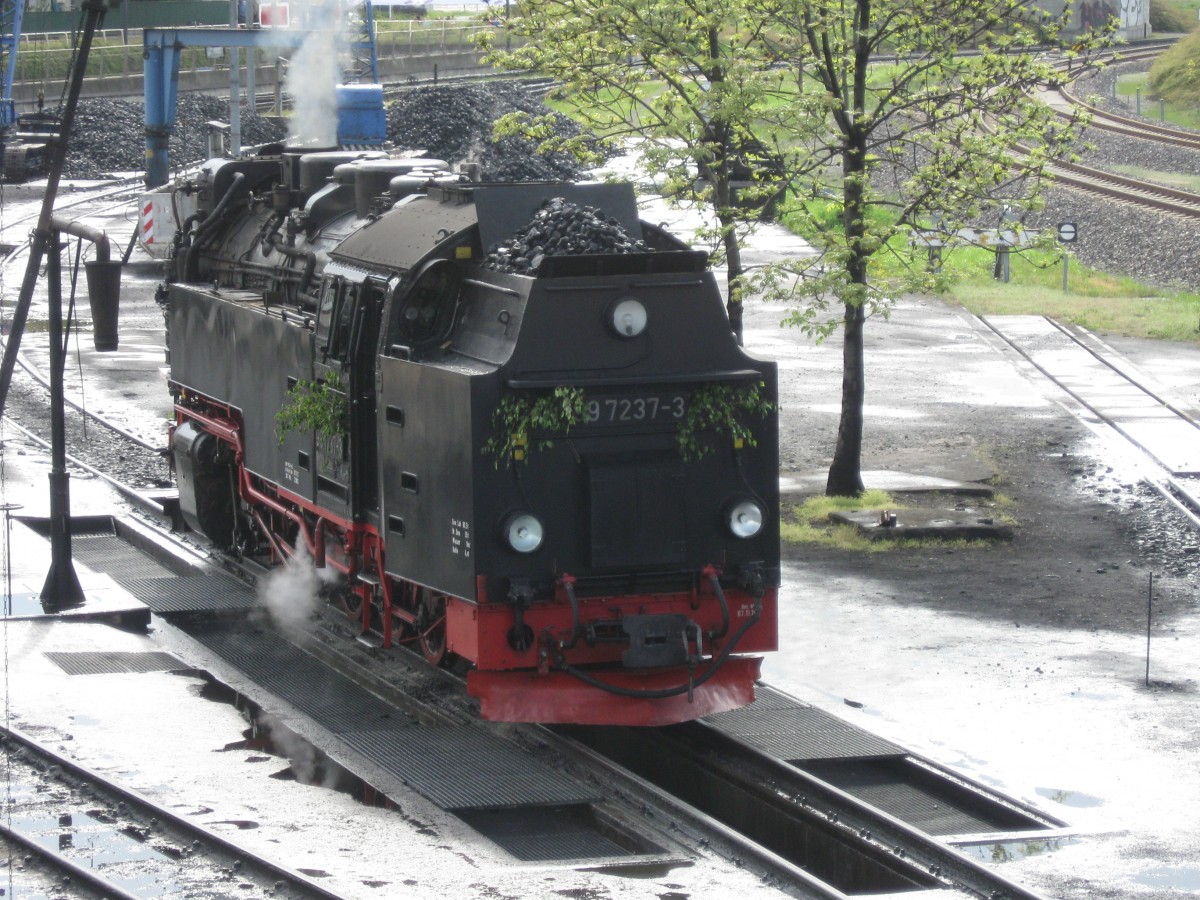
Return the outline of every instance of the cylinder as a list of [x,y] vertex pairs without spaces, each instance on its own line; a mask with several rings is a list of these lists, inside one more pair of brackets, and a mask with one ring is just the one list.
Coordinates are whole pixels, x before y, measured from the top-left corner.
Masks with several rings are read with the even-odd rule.
[[118,325],[120,282],[122,265],[121,261],[86,261],[84,265],[93,325],[94,348],[101,352],[115,351],[118,347]]

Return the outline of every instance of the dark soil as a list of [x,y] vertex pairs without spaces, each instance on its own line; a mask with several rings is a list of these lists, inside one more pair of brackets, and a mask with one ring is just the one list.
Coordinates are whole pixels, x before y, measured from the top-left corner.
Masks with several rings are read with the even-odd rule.
[[[964,372],[954,359],[961,347],[977,342],[968,319],[932,300],[904,301],[893,320],[868,324],[868,393],[863,459],[863,471],[886,470],[992,484],[1001,501],[988,503],[968,494],[910,493],[897,497],[905,505],[947,509],[979,507],[1015,522],[1013,540],[980,542],[963,548],[925,543],[870,554],[802,544],[784,545],[785,557],[832,576],[874,574],[896,586],[890,601],[991,618],[1021,626],[1042,625],[1121,631],[1145,631],[1148,585],[1153,575],[1156,615],[1170,616],[1197,608],[1196,587],[1200,580],[1200,535],[1136,476],[1111,460],[1112,452],[1087,426],[1052,401],[1029,406],[1045,387],[1020,378],[1004,355],[977,345],[967,386],[963,388]],[[820,490],[836,431],[840,383],[840,347],[809,347],[796,335],[800,367],[781,372],[781,455],[785,467],[813,475],[814,492]],[[765,323],[780,312],[749,307],[747,313]],[[786,503],[803,501],[803,494],[784,497]],[[753,334],[745,342],[754,353]],[[1005,397],[1016,398],[1007,410]]]

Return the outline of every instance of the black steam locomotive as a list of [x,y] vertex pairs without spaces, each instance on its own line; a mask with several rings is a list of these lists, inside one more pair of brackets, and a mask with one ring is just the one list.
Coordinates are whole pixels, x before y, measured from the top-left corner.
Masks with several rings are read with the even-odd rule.
[[776,648],[779,565],[776,367],[750,358],[736,345],[707,258],[639,217],[630,185],[474,184],[433,161],[340,151],[300,153],[276,147],[270,155],[211,162],[175,191],[181,210],[171,278],[162,288],[176,417],[171,442],[185,521],[223,549],[281,561],[301,552],[343,574],[336,594],[356,623],[389,645],[412,641],[434,665],[453,655],[469,663],[468,688],[489,720],[661,725],[750,703],[762,653]]

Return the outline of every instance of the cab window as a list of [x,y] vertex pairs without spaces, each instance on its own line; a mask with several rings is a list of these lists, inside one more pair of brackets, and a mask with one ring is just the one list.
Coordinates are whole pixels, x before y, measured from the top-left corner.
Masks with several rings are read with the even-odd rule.
[[450,260],[435,260],[424,267],[407,288],[400,287],[401,294],[394,306],[388,333],[388,344],[412,347],[432,344],[444,338],[452,325],[461,287],[460,277],[456,266]]

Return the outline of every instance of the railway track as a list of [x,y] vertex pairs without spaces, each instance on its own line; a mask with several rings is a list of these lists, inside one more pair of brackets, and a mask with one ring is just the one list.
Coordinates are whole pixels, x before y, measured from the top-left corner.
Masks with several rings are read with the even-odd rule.
[[145,897],[210,897],[263,892],[282,897],[334,899],[338,896],[303,875],[253,853],[159,804],[90,770],[13,728],[2,728],[0,735],[4,748],[7,795],[6,814],[0,821],[0,832],[6,841],[21,846],[23,853],[38,860],[44,869],[59,873],[53,880],[93,896],[123,900]]
[[1086,330],[1039,317],[1027,317],[1027,323],[1012,323],[985,317],[981,321],[1000,341],[1023,357],[1037,372],[1070,397],[1080,411],[1120,439],[1146,462],[1141,479],[1200,531],[1200,410],[1176,398]]
[[[157,497],[172,484],[168,466],[161,450],[165,440],[155,443],[137,434],[115,419],[91,408],[84,401],[88,395],[82,393],[80,399],[68,395],[66,415],[70,462],[94,476],[105,480],[129,500],[161,511],[161,504]],[[43,448],[49,448],[51,426],[45,414],[50,388],[48,377],[24,351],[18,358],[17,368],[24,377],[14,382],[4,422]],[[105,216],[135,200],[143,188],[142,180],[131,178],[74,196],[56,206],[56,214],[66,215],[76,211],[82,216]],[[0,241],[8,249],[0,261],[0,270],[7,271],[22,261],[29,247],[28,228],[38,217],[37,212],[25,210],[5,221]]]
[[[1053,164],[1051,172],[1057,184],[1100,196],[1190,219],[1200,218],[1200,194],[1171,188],[1116,174],[1088,166],[1062,161]],[[1140,139],[1200,150],[1200,134],[1139,119],[1117,115],[1083,101],[1071,92],[1069,75],[1064,82],[1046,89],[1041,98],[1063,118],[1070,119],[1081,109],[1090,115],[1089,127]],[[1126,62],[1153,58],[1170,44],[1157,43],[1116,54],[1117,61]]]
[[[1061,117],[1070,118],[1072,110],[1085,110],[1090,116],[1089,127],[1138,138],[1200,150],[1200,133],[1153,122],[1146,119],[1120,115],[1081,99],[1072,88],[1073,81],[1067,80],[1047,89],[1043,94],[1044,101],[1058,111]],[[1115,55],[1114,65],[1154,59],[1171,44],[1162,42],[1123,51]]]

